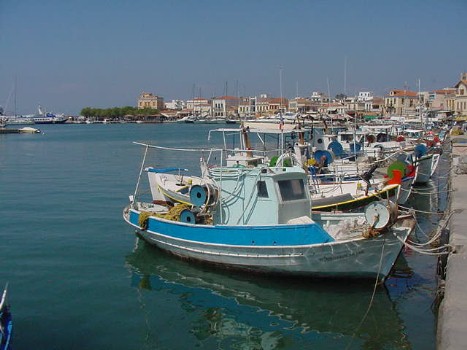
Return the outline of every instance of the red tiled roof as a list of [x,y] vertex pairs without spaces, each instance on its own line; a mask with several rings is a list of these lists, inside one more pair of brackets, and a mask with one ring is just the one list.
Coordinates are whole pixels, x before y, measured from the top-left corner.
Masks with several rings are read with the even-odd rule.
[[439,90],[434,90],[433,92],[437,94],[444,95],[450,94],[454,94],[456,93],[456,89],[441,89]]
[[270,99],[269,103],[270,102],[272,104],[282,104],[280,103],[284,104],[288,103],[288,100],[286,98],[282,98],[278,97],[280,98],[274,98]]
[[418,93],[413,91],[407,90],[391,90],[392,96],[399,97],[417,97],[418,95]]
[[234,96],[219,96],[221,97],[217,97],[214,99],[223,100],[236,100],[240,99]]

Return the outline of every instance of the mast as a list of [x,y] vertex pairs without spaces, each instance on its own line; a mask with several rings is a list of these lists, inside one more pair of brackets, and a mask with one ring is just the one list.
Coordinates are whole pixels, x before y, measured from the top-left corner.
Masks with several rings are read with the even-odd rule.
[[279,75],[280,89],[280,114],[282,117],[282,101],[283,97],[282,88],[282,67],[280,67]]
[[14,94],[14,116],[16,119],[17,113],[17,101],[16,97],[17,93],[16,95],[17,83],[17,77],[15,74]]
[[344,95],[347,96],[346,90],[347,70],[347,56],[345,56],[344,63]]
[[418,99],[419,111],[420,121],[422,129],[424,128],[423,121],[422,107],[421,98],[421,81],[422,80],[418,79]]
[[[328,112],[329,110],[329,109],[331,101],[330,86],[329,82],[329,78],[327,78],[328,97]],[[333,127],[332,112],[331,115],[331,132],[333,131]]]

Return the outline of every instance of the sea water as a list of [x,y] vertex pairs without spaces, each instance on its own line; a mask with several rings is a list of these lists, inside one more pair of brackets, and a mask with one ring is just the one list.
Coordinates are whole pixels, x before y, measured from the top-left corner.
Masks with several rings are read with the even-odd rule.
[[[172,147],[206,147],[209,125],[173,124],[93,124],[89,125],[41,125],[42,134],[18,134],[0,135],[0,257],[0,283],[9,284],[9,300],[14,320],[14,349],[363,349],[435,349],[436,317],[433,306],[436,292],[436,259],[405,248],[385,286],[374,289],[373,283],[293,279],[253,276],[214,269],[183,261],[167,255],[137,239],[132,228],[122,219],[122,211],[135,187],[144,150],[131,142],[137,141]],[[436,175],[431,183],[412,198],[408,205],[421,210],[417,215],[418,227],[414,238],[423,241],[438,225],[439,216],[436,212],[445,208],[445,175]],[[197,161],[185,156],[159,158],[154,166],[182,166],[198,173]]]

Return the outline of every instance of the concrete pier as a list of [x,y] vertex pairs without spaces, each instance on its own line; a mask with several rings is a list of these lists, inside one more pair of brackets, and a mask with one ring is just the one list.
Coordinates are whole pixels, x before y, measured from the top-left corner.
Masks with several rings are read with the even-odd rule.
[[451,171],[451,201],[449,210],[451,214],[448,224],[450,235],[449,244],[455,247],[455,252],[450,254],[447,260],[444,296],[439,308],[437,335],[437,349],[444,350],[454,350],[467,349],[467,136],[452,137],[452,155],[453,159]]
[[15,129],[3,128],[0,127],[0,134],[5,134],[18,133],[20,132],[19,129]]

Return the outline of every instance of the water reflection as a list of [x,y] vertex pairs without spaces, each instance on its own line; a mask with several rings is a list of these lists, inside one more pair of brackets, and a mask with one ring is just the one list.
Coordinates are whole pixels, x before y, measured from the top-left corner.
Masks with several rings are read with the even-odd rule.
[[[379,287],[372,299],[373,288],[372,283],[332,281],[300,281],[296,279],[270,279],[261,276],[231,273],[189,263],[167,255],[139,240],[134,251],[128,255],[126,261],[132,277],[132,285],[140,292],[144,300],[155,293],[162,297],[168,293],[176,298],[177,307],[185,312],[184,318],[188,319],[191,334],[202,347],[217,344],[215,348],[282,349],[300,348],[339,349],[405,349],[411,347],[404,333],[404,327],[384,287]],[[172,324],[174,334],[187,331]],[[170,348],[169,339],[161,346]],[[146,299],[145,307],[151,308]],[[372,300],[372,307],[367,310]]]

